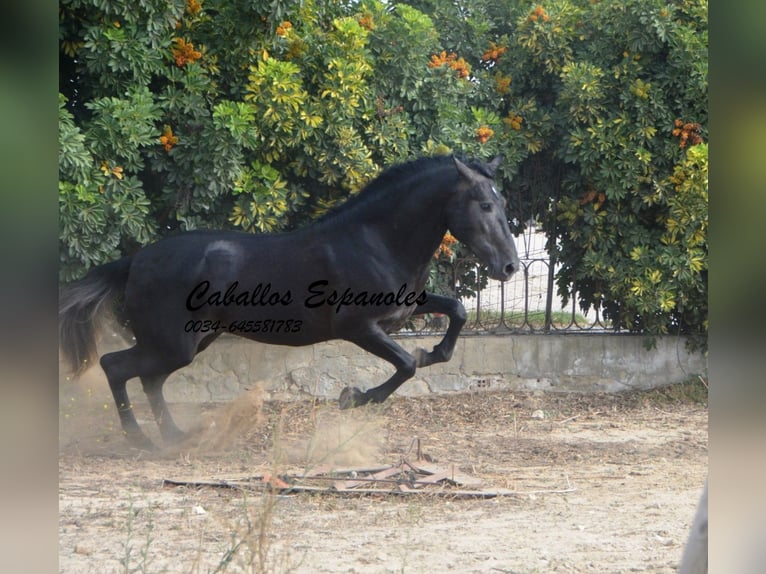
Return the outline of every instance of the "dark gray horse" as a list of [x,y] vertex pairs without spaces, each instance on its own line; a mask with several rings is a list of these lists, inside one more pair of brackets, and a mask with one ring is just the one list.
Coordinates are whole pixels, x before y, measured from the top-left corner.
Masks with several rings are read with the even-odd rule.
[[[505,211],[505,201],[493,186],[493,177],[501,158],[488,163],[464,162],[452,157],[425,158],[390,168],[344,205],[303,229],[288,233],[261,235],[224,231],[187,232],[158,241],[131,256],[94,268],[86,277],[62,288],[59,308],[60,346],[76,375],[96,357],[96,320],[106,301],[117,299],[118,317],[128,325],[136,338],[134,347],[104,355],[99,359],[108,379],[127,438],[137,447],[148,448],[152,445],[137,425],[126,390],[126,381],[139,376],[164,440],[169,441],[183,436],[171,418],[161,390],[166,379],[173,372],[191,363],[193,358],[224,331],[265,343],[300,346],[333,339],[345,339],[391,363],[397,370],[387,381],[366,391],[347,386],[340,395],[340,408],[382,402],[421,367],[449,360],[467,315],[459,300],[424,292],[430,261],[447,230],[468,246],[488,268],[492,279],[507,280],[518,267],[518,258]],[[450,317],[446,337],[429,352],[419,348],[413,357],[386,334],[401,327],[412,314],[441,313]]]

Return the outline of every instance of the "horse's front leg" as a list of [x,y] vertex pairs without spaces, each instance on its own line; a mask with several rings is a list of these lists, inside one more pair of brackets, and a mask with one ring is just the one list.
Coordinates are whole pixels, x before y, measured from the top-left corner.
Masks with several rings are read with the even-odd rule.
[[459,300],[437,294],[428,294],[426,302],[415,308],[413,315],[429,313],[441,313],[449,316],[449,326],[443,339],[429,352],[421,348],[415,349],[414,356],[418,367],[424,367],[435,363],[449,361],[452,356],[459,334],[467,319],[467,314],[465,308]]
[[416,359],[393,340],[377,324],[367,330],[345,338],[367,351],[389,362],[396,368],[396,372],[386,381],[380,385],[364,392],[355,387],[347,387],[343,389],[339,399],[339,405],[341,409],[353,408],[369,403],[382,403],[403,383],[414,375],[416,370]]

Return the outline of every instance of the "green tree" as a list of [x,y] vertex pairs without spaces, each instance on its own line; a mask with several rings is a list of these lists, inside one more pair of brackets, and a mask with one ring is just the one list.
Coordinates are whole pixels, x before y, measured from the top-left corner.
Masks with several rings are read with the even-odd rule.
[[[704,335],[706,330],[707,250],[707,85],[707,4],[702,0],[553,0],[538,4],[511,0],[409,0],[396,5],[380,1],[276,0],[268,4],[234,0],[144,0],[136,5],[114,0],[64,0],[60,6],[61,75],[60,136],[61,275],[64,280],[177,229],[232,228],[254,232],[277,231],[300,226],[356,192],[383,167],[418,155],[451,152],[487,159],[501,152],[506,157],[498,175],[517,231],[532,217],[542,222],[550,237],[549,248],[560,266],[556,285],[565,298],[577,297],[582,308],[598,307],[615,327],[653,334],[669,332]],[[434,267],[457,279],[464,294],[481,287],[487,276],[455,265],[469,254],[462,245],[440,253]],[[451,282],[434,275],[434,285],[449,290]]]
[[[491,139],[480,146],[506,152],[507,160],[502,174],[510,194],[512,213],[522,223],[532,217],[541,220],[550,237],[549,246],[561,268],[557,276],[558,292],[565,298],[577,297],[582,308],[598,307],[614,327],[651,334],[680,333],[704,337],[707,327],[707,148],[698,145],[707,140],[707,4],[701,0],[683,0],[671,4],[661,0],[554,0],[537,4],[507,0],[471,0],[457,3],[445,0],[416,0],[410,3],[432,17],[446,51],[458,53],[472,69],[470,81],[476,86],[466,99],[478,122],[492,130]],[[675,224],[694,231],[692,241],[671,234]],[[682,191],[674,181],[684,179]]]
[[[267,4],[225,0],[145,1],[136,6],[116,0],[65,0],[60,7],[60,89],[61,95],[60,128],[61,277],[65,281],[79,276],[91,267],[178,229],[233,228],[255,232],[278,231],[302,225],[362,188],[383,166],[418,155],[427,137],[444,131],[438,124],[448,119],[443,110],[459,109],[466,82],[439,70],[431,72],[427,64],[438,39],[430,19],[406,5],[393,9],[378,1],[350,4],[309,0]],[[423,104],[432,94],[439,94],[440,107]]]

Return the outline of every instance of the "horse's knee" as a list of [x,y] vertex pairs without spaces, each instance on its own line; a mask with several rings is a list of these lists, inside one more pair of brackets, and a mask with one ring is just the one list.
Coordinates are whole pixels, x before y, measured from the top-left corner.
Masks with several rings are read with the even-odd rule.
[[467,312],[463,304],[459,301],[455,299],[455,304],[450,320],[462,326],[467,320],[468,316]]
[[402,363],[397,370],[398,374],[406,380],[414,376],[416,372],[417,368],[417,360],[414,356],[410,355],[403,359]]

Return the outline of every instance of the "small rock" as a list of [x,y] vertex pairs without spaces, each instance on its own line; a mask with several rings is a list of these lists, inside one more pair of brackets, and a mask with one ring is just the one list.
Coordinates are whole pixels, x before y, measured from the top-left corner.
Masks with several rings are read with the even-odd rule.
[[674,544],[674,540],[672,538],[660,535],[660,534],[655,533],[654,535],[654,539],[659,543],[664,546],[671,546]]
[[194,514],[199,515],[206,515],[207,511],[201,506],[193,506],[193,510]]
[[543,411],[538,409],[533,412],[531,416],[534,419],[542,420],[545,419],[545,415]]

